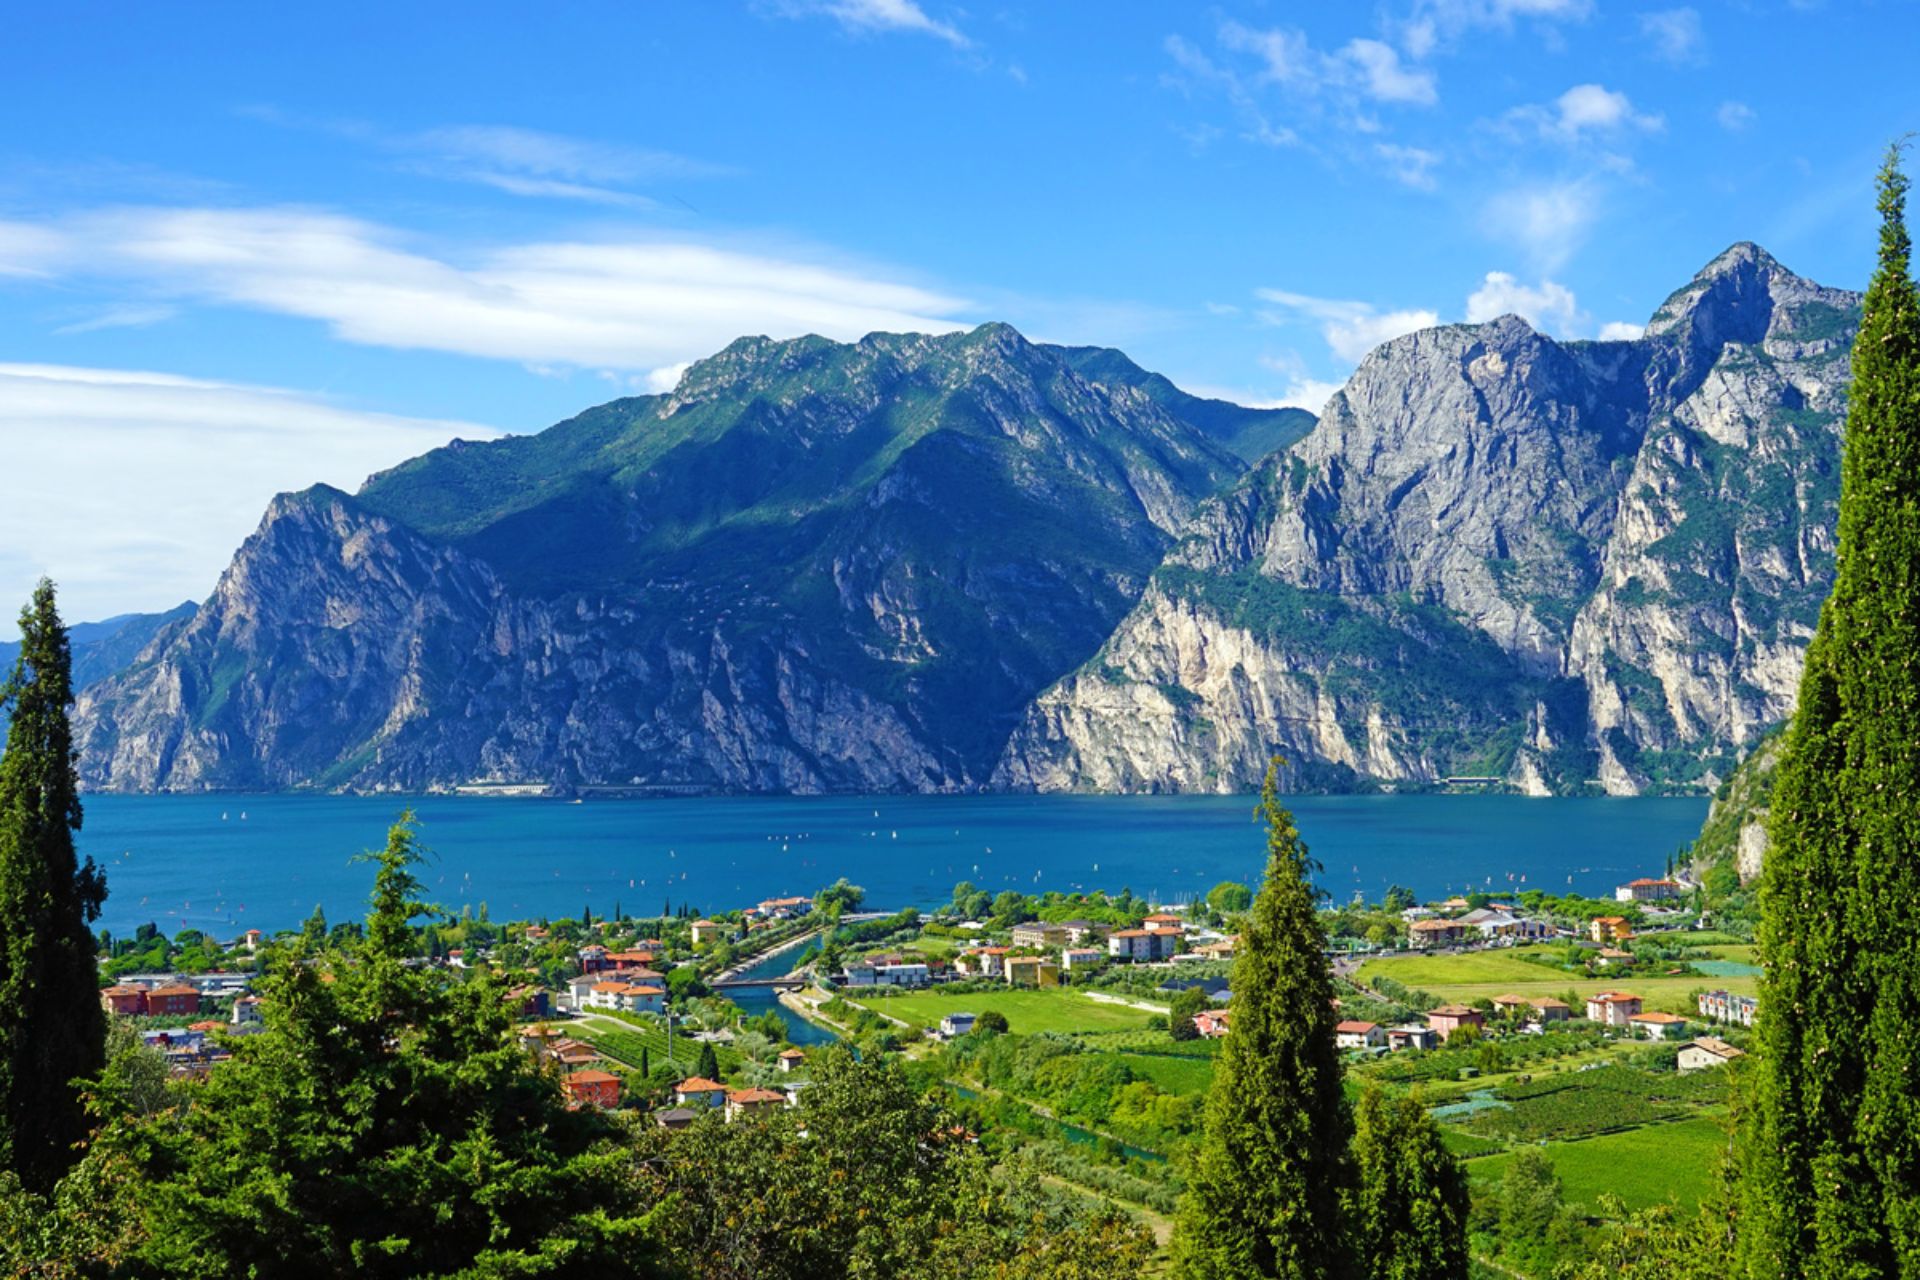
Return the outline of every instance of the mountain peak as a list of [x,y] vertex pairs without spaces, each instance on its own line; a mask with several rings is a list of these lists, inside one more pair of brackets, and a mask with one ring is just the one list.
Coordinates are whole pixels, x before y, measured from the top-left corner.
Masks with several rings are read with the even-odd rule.
[[1842,291],[1828,290],[1795,274],[1756,243],[1741,240],[1715,257],[1686,285],[1667,298],[1651,317],[1645,333],[1650,336],[1688,331],[1712,345],[1728,342],[1757,343],[1768,337],[1777,309],[1814,300],[1838,302]]

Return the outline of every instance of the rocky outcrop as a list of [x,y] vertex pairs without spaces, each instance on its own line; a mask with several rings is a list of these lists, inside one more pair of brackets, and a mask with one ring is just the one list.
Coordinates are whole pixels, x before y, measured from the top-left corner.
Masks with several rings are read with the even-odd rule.
[[1840,429],[1858,296],[1802,281],[1754,245],[1733,247],[1661,307],[1639,341],[1556,343],[1512,315],[1480,326],[1448,326],[1400,338],[1371,353],[1304,440],[1267,460],[1200,512],[1141,603],[1083,669],[1041,695],[1012,739],[997,776],[1004,785],[1053,788],[1247,789],[1277,748],[1300,770],[1400,785],[1488,777],[1529,793],[1597,787],[1616,793],[1712,787],[1749,745],[1790,711],[1804,648],[1831,580]]

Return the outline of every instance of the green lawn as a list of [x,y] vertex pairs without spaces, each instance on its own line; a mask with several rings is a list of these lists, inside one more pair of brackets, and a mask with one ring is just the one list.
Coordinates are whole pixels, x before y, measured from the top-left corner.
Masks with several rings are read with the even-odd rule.
[[1713,977],[1702,975],[1671,977],[1632,974],[1594,979],[1549,969],[1502,952],[1473,952],[1454,955],[1418,955],[1374,960],[1363,966],[1357,976],[1365,984],[1387,977],[1442,999],[1466,1002],[1511,993],[1530,998],[1544,996],[1562,997],[1570,989],[1583,996],[1606,990],[1624,990],[1643,996],[1648,1010],[1661,1010],[1687,1015],[1697,1012],[1690,995],[1700,989],[1725,989],[1738,994],[1754,994],[1758,978],[1752,975]]
[[999,1011],[1007,1017],[1010,1030],[1017,1034],[1144,1029],[1151,1014],[1132,1007],[1090,1000],[1084,993],[1064,988],[1039,990],[1014,990],[952,995],[928,992],[878,997],[848,997],[853,1002],[924,1027],[935,1028],[947,1013]]
[[1114,1053],[1100,1055],[1125,1064],[1135,1077],[1148,1080],[1165,1092],[1178,1095],[1205,1093],[1211,1085],[1213,1074],[1213,1060],[1209,1057],[1193,1057],[1139,1053]]
[[[1568,1203],[1597,1211],[1602,1193],[1618,1195],[1631,1210],[1675,1199],[1687,1207],[1697,1206],[1711,1190],[1726,1140],[1721,1120],[1713,1116],[1701,1116],[1577,1141],[1549,1144],[1544,1148],[1562,1181]],[[1511,1158],[1509,1152],[1470,1160],[1466,1167],[1475,1182],[1498,1182]]]
[[1513,982],[1523,983],[1564,982],[1570,977],[1545,966],[1528,961],[1510,951],[1484,951],[1452,954],[1412,954],[1369,961],[1359,971],[1359,979],[1364,983],[1380,978],[1390,978],[1411,987],[1435,991],[1437,987],[1462,984]]

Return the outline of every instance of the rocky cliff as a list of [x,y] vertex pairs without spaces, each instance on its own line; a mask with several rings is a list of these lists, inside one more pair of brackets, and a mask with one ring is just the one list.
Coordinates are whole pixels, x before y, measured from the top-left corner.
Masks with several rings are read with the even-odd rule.
[[1756,739],[1790,711],[1804,647],[1830,585],[1847,359],[1861,299],[1799,279],[1755,245],[1726,251],[1658,309],[1642,338],[1629,342],[1557,343],[1511,315],[1480,326],[1447,326],[1394,340],[1369,355],[1306,438],[1269,458],[1201,511],[1133,611],[1085,666],[1037,698],[995,773],[1000,786],[1041,789],[1238,790],[1254,785],[1274,749],[1290,757],[1296,785],[1426,784],[1467,777],[1539,793],[1599,787],[1614,793],[1712,787]]
[[614,402],[534,436],[446,447],[374,478],[356,495],[323,488],[277,499],[194,618],[164,634],[131,669],[88,690],[77,708],[84,781],[98,789],[437,788],[477,783],[762,791],[949,790],[983,786],[1032,695],[1082,663],[1112,632],[1197,506],[1245,469],[1232,447],[1296,420],[1182,396],[1119,356],[1033,345],[1003,325],[942,337],[875,335],[857,344],[744,339],[690,369],[672,394]]

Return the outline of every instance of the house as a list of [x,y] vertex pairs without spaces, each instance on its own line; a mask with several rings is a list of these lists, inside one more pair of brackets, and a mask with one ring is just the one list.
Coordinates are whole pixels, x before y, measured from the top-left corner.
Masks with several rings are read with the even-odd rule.
[[1485,937],[1509,936],[1518,930],[1520,922],[1518,918],[1502,910],[1490,907],[1476,908],[1460,918],[1458,922]]
[[136,984],[116,984],[103,989],[100,993],[101,1006],[109,1013],[133,1016],[144,1014],[146,1010],[147,988]]
[[1679,883],[1670,879],[1639,878],[1616,887],[1616,900],[1622,902],[1644,902],[1676,900],[1682,896],[1683,888]]
[[1143,927],[1146,931],[1158,933],[1164,932],[1179,933],[1184,931],[1185,922],[1182,916],[1170,913],[1156,913],[1145,916]]
[[698,1117],[699,1111],[682,1107],[675,1107],[656,1112],[655,1117],[656,1123],[666,1130],[675,1131],[690,1127]]
[[602,1070],[582,1070],[573,1072],[563,1080],[563,1086],[571,1102],[583,1106],[590,1105],[604,1110],[618,1107],[621,1085],[620,1078]]
[[849,987],[866,987],[876,985],[877,980],[874,967],[870,965],[848,964],[839,977],[840,984]]
[[593,983],[589,991],[586,1003],[588,1007],[636,1013],[663,1013],[667,992],[661,987],[616,980]]
[[1198,1034],[1203,1038],[1211,1039],[1224,1037],[1228,1033],[1230,1018],[1230,1011],[1226,1009],[1212,1009],[1201,1012],[1193,1016],[1193,1023]]
[[1011,931],[1012,944],[1017,947],[1049,948],[1065,944],[1068,939],[1067,931],[1060,925],[1037,921],[1016,925]]
[[1470,1025],[1483,1030],[1486,1022],[1485,1016],[1481,1011],[1465,1005],[1448,1004],[1437,1007],[1426,1014],[1429,1026],[1443,1043],[1462,1027]]
[[1428,947],[1462,941],[1467,935],[1467,926],[1456,920],[1434,919],[1416,920],[1409,927],[1409,937],[1413,947]]
[[246,995],[236,999],[231,1010],[231,1023],[235,1026],[254,1024],[261,1024],[263,1020],[260,997]]
[[781,1052],[777,1059],[781,1072],[789,1074],[804,1067],[806,1062],[806,1056],[801,1050],[791,1048]]
[[1006,979],[1009,985],[1019,987],[1057,987],[1059,983],[1059,966],[1050,960],[1035,956],[1015,956],[1007,958],[1005,965]]
[[200,1011],[200,993],[197,987],[189,983],[175,981],[146,991],[146,1013],[157,1016],[171,1016],[195,1014]]
[[798,896],[768,899],[759,903],[754,910],[756,914],[769,919],[787,919],[804,915],[812,910],[811,898]]
[[590,944],[576,950],[576,957],[584,974],[598,973],[607,967],[607,949],[597,944]]
[[1364,1049],[1382,1046],[1387,1042],[1386,1030],[1371,1022],[1356,1020],[1345,1020],[1336,1024],[1336,1047],[1343,1049]]
[[973,1030],[978,1016],[969,1012],[956,1012],[941,1018],[940,1029],[942,1035],[952,1038],[968,1034]]
[[923,962],[899,962],[875,965],[874,972],[876,985],[903,987],[917,987],[929,985],[931,980],[929,966]]
[[1613,947],[1603,947],[1599,953],[1599,965],[1603,967],[1630,966],[1635,958],[1632,952]]
[[566,1069],[571,1070],[589,1065],[600,1060],[600,1055],[592,1046],[584,1042],[562,1037],[551,1042],[548,1049],[549,1057]]
[[728,1092],[725,1096],[725,1116],[728,1121],[732,1121],[744,1114],[778,1110],[787,1106],[789,1101],[787,1095],[780,1091],[762,1088],[748,1088]]
[[1111,958],[1140,962],[1151,962],[1170,958],[1177,952],[1180,941],[1179,932],[1143,929],[1115,931],[1108,936],[1108,953]]
[[1061,952],[1061,966],[1068,971],[1081,970],[1098,967],[1106,958],[1105,953],[1097,948],[1089,947],[1068,947]]
[[956,959],[956,966],[961,972],[980,977],[1002,977],[1004,959],[1010,948],[994,946],[969,949]]
[[1589,924],[1589,934],[1592,941],[1603,945],[1622,941],[1632,936],[1632,929],[1626,918],[1618,916],[1595,917]]
[[1628,1021],[1634,1029],[1642,1031],[1651,1039],[1666,1039],[1684,1034],[1688,1020],[1676,1015],[1658,1011],[1650,1011],[1632,1015]]
[[[611,951],[604,956],[606,966],[616,972],[621,972],[630,977],[640,976],[639,971],[647,970],[656,960],[655,951],[632,949],[615,952]],[[649,976],[660,977],[656,972]]]
[[1466,911],[1470,905],[1465,897],[1455,895],[1438,904],[1438,909],[1442,911]]
[[551,1006],[549,994],[544,988],[531,984],[515,987],[508,992],[507,1001],[519,1018],[538,1019],[550,1016]]
[[1389,1049],[1396,1051],[1407,1049],[1428,1050],[1435,1048],[1440,1044],[1440,1038],[1437,1032],[1428,1027],[1410,1025],[1399,1027],[1389,1028],[1386,1033]]
[[723,940],[727,932],[727,926],[722,923],[706,919],[693,921],[690,927],[692,944],[696,948]]
[[1526,998],[1515,994],[1504,994],[1493,997],[1491,1001],[1496,1016],[1511,1019],[1517,1019],[1530,1012],[1532,1006]]
[[1743,1050],[1712,1037],[1700,1037],[1681,1045],[1678,1054],[1678,1070],[1685,1073],[1722,1066],[1745,1054]]
[[1195,953],[1207,960],[1222,961],[1232,960],[1235,954],[1238,938],[1236,934],[1196,946]]
[[1571,1007],[1565,1002],[1550,997],[1534,999],[1530,1002],[1534,1011],[1534,1019],[1542,1023],[1569,1020],[1571,1016]]
[[1757,1012],[1757,999],[1752,996],[1731,994],[1723,989],[1700,994],[1697,1000],[1698,1011],[1702,1017],[1712,1022],[1731,1023],[1749,1027],[1753,1025]]
[[528,941],[541,941],[547,939],[550,935],[550,931],[544,927],[536,924],[527,926],[524,932],[524,938]]
[[1067,944],[1075,946],[1099,940],[1105,937],[1109,930],[1108,925],[1084,920],[1071,920],[1061,924],[1061,928],[1065,931]]
[[700,1077],[689,1077],[676,1086],[674,1095],[676,1104],[688,1107],[720,1107],[725,1104],[728,1092],[725,1086],[717,1082]]
[[263,939],[262,931],[256,928],[250,928],[241,935],[239,942],[250,954],[256,953]]
[[587,1007],[593,987],[603,980],[597,973],[584,973],[568,980],[567,985],[568,998],[570,1007],[576,1010]]
[[1642,1012],[1643,1001],[1639,996],[1618,992],[1602,992],[1586,997],[1586,1016],[1590,1020],[1614,1027],[1627,1027],[1634,1016]]

